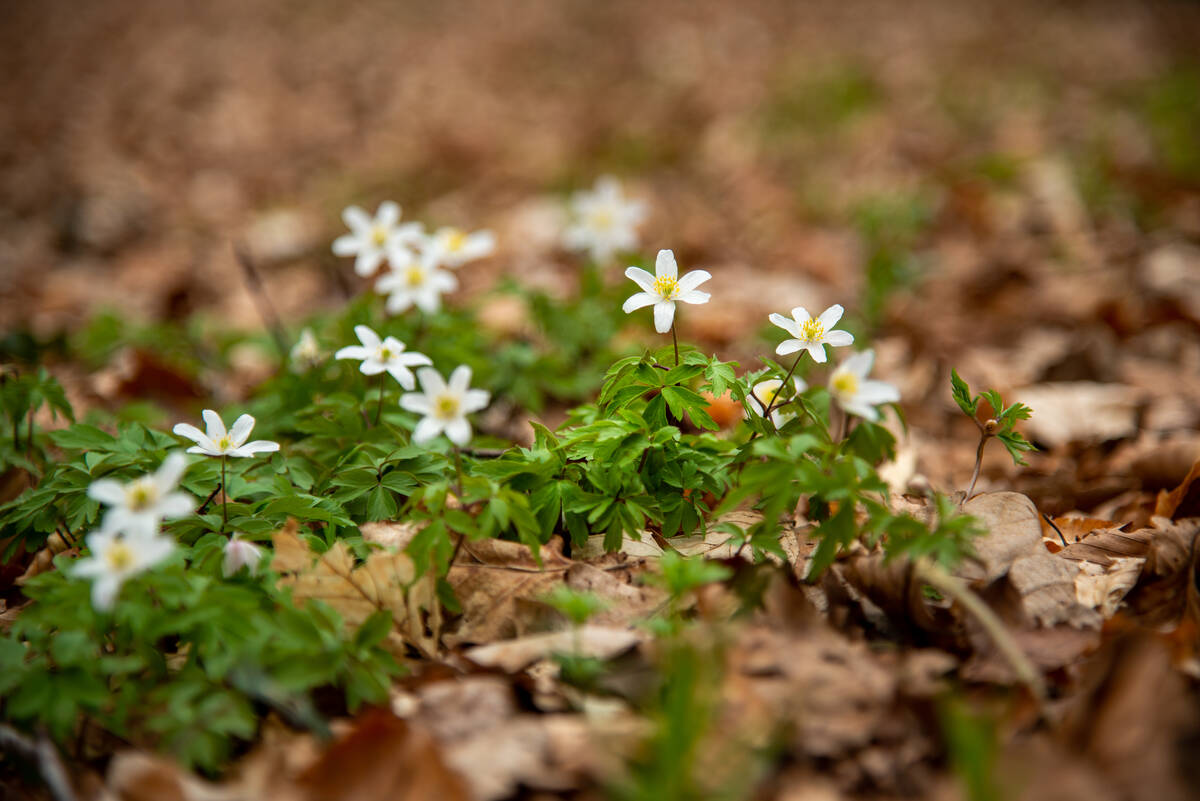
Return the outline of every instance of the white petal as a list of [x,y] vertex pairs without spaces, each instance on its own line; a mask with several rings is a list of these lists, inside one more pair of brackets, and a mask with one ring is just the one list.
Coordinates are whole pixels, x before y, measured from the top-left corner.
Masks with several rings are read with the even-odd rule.
[[415,378],[412,371],[400,364],[393,364],[387,368],[387,372],[396,380],[397,380],[403,389],[408,390],[412,390],[415,386]]
[[873,406],[854,401],[839,404],[847,413],[859,416],[873,422],[879,420],[879,415],[877,410]]
[[442,430],[442,425],[439,420],[431,416],[427,416],[422,419],[415,428],[412,437],[413,442],[417,444],[423,444],[435,438]]
[[661,249],[657,255],[655,269],[656,277],[660,278],[665,277],[673,278],[678,278],[678,268],[676,260],[672,251],[668,249]]
[[424,354],[416,352],[405,352],[397,355],[394,360],[400,364],[408,367],[424,365],[432,365],[432,360]]
[[704,270],[694,270],[687,273],[679,279],[678,284],[681,293],[689,292],[712,278],[711,274]]
[[478,411],[486,407],[490,401],[490,394],[488,391],[479,389],[469,389],[464,395],[462,403],[462,409],[464,414]]
[[208,409],[202,410],[202,416],[206,424],[206,431],[207,437],[215,443],[227,435],[227,430],[220,416],[214,410]]
[[181,517],[190,514],[195,508],[195,499],[191,496],[181,492],[173,492],[164,497],[157,506],[157,511],[165,518]]
[[777,346],[776,351],[777,355],[787,355],[800,350],[806,347],[806,343],[798,339],[789,339],[783,341]]
[[280,446],[277,442],[261,440],[246,443],[243,445],[230,452],[230,454],[244,457],[251,456],[261,453],[275,452],[280,450]]
[[367,348],[360,346],[347,346],[338,350],[335,354],[335,359],[339,360],[344,359],[362,360],[368,358],[371,352]]
[[73,577],[89,578],[101,575],[107,572],[106,566],[102,560],[95,556],[80,560],[71,565],[68,572]]
[[800,325],[809,320],[811,316],[805,307],[795,307],[790,311],[795,324]]
[[435,287],[428,286],[419,290],[412,292],[412,298],[419,309],[426,314],[434,314],[439,310],[441,305],[440,294]]
[[675,312],[675,305],[673,301],[659,301],[654,306],[654,318],[655,328],[658,333],[667,333],[671,328],[673,323]]
[[356,325],[353,330],[365,349],[376,350],[381,346],[381,339],[377,333],[367,325]]
[[357,274],[362,277],[368,277],[375,274],[378,270],[384,258],[384,253],[380,250],[373,247],[369,249],[361,251],[356,258],[354,269]]
[[413,295],[406,290],[398,290],[389,296],[386,305],[386,311],[390,314],[398,314],[407,310],[413,305]]
[[874,358],[874,354],[873,350],[867,350],[852,355],[845,360],[839,369],[848,371],[861,379],[869,374],[873,364]]
[[804,393],[808,388],[808,386],[804,379],[798,376],[793,376],[793,382],[796,394]]
[[392,228],[399,221],[401,214],[401,210],[398,204],[393,201],[384,201],[378,208],[376,215],[376,222],[380,225],[386,228]]
[[401,396],[399,403],[403,409],[422,415],[428,415],[432,410],[432,406],[430,398],[423,394],[419,393],[409,393]]
[[446,390],[446,384],[441,375],[437,370],[431,367],[424,367],[417,371],[418,378],[425,394],[431,396],[439,394]]
[[208,443],[190,447],[185,452],[195,454],[213,456],[219,456],[223,453],[216,447],[214,443],[208,442]]
[[404,270],[416,263],[416,256],[409,247],[405,244],[397,242],[390,242],[386,249],[387,260],[390,266],[395,270]]
[[359,368],[362,373],[368,375],[376,375],[383,372],[386,368],[385,364],[377,359],[373,354],[364,359]]
[[485,230],[474,233],[468,236],[463,246],[463,256],[472,259],[482,258],[494,252],[496,245],[495,235],[490,231]]
[[471,427],[467,420],[463,416],[445,423],[445,432],[448,438],[454,443],[460,446],[464,446],[470,441],[472,432]]
[[92,602],[95,609],[99,611],[108,611],[112,609],[121,586],[121,580],[110,574],[97,577],[92,586]]
[[243,414],[236,419],[229,432],[229,436],[235,447],[240,446],[245,442],[255,425],[255,418],[248,414]]
[[467,365],[459,365],[451,374],[449,378],[448,385],[449,389],[455,394],[461,397],[466,392],[470,386],[472,375],[472,369]]
[[172,451],[164,460],[155,474],[154,479],[156,486],[161,494],[166,494],[176,487],[188,465],[188,461],[182,453]]
[[91,483],[87,490],[88,497],[110,506],[118,506],[125,504],[125,493],[123,485],[115,479],[100,479]]
[[356,232],[368,232],[372,224],[371,218],[364,210],[357,206],[352,205],[344,209],[342,213],[343,222],[352,230]]
[[353,234],[344,234],[335,239],[332,245],[332,251],[336,256],[345,257],[356,255],[361,248],[361,243],[359,238]]
[[775,325],[782,328],[794,337],[799,337],[800,333],[799,328],[794,320],[777,313],[773,313],[769,315],[769,321]]
[[628,314],[633,311],[658,302],[662,299],[658,295],[647,292],[639,292],[627,298],[622,307],[623,311]]
[[825,363],[827,360],[827,356],[823,345],[814,343],[805,345],[812,359],[818,363]]
[[848,332],[841,330],[834,330],[826,333],[823,339],[825,343],[835,347],[841,347],[853,344],[854,340],[853,335]]
[[150,567],[165,559],[174,549],[174,542],[167,537],[158,536],[142,540],[139,552],[142,567]]
[[829,331],[834,327],[844,314],[844,308],[839,304],[834,304],[828,308],[818,317],[818,321],[824,330]]
[[901,396],[898,388],[886,382],[871,380],[863,382],[859,388],[857,399],[866,403],[875,405],[898,402]]
[[696,290],[692,290],[678,295],[674,300],[691,304],[701,304],[706,303],[711,299],[711,294]]
[[179,423],[173,427],[172,432],[178,436],[184,437],[198,443],[209,440],[206,435],[193,425],[185,423]]
[[652,293],[654,288],[655,276],[640,267],[630,266],[625,272],[626,277],[632,280],[645,292]]

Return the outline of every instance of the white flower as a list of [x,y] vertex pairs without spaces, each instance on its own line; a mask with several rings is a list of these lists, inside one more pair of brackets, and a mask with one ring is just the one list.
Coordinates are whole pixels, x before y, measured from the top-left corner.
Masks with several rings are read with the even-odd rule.
[[834,398],[847,413],[857,415],[871,421],[876,421],[880,418],[876,405],[898,402],[900,398],[899,390],[894,386],[886,382],[866,379],[873,366],[874,352],[870,349],[853,355],[832,372],[829,383],[829,388]]
[[644,269],[630,266],[624,274],[636,283],[643,291],[634,294],[625,301],[622,308],[625,313],[653,304],[655,328],[660,333],[665,333],[671,329],[674,318],[676,302],[698,304],[707,303],[711,295],[695,288],[711,278],[711,274],[703,270],[693,270],[679,278],[677,264],[672,250],[659,250],[656,261],[656,271],[654,276]]
[[812,318],[804,307],[797,307],[791,310],[792,320],[777,313],[769,314],[769,320],[796,338],[783,341],[776,349],[777,354],[786,355],[806,348],[811,357],[818,363],[824,363],[827,359],[823,346],[827,344],[834,347],[850,345],[855,340],[849,332],[833,329],[844,313],[843,306],[835,304],[827,309],[817,318]]
[[215,456],[250,457],[262,453],[278,451],[280,447],[276,442],[262,440],[246,442],[255,424],[255,419],[247,414],[242,414],[228,431],[219,415],[214,410],[206,409],[201,412],[207,428],[206,434],[190,424],[182,423],[176,424],[173,429],[174,434],[193,440],[197,445],[186,449],[190,453]]
[[432,365],[432,360],[423,354],[415,352],[405,352],[406,345],[390,335],[382,340],[369,326],[357,325],[354,330],[363,346],[348,346],[338,350],[335,355],[337,359],[352,359],[363,360],[359,370],[366,375],[375,375],[386,371],[399,382],[404,389],[412,390],[415,385],[414,376],[410,368],[415,366]]
[[401,208],[393,201],[385,201],[379,207],[373,219],[364,210],[356,206],[349,206],[342,213],[343,220],[352,232],[341,236],[333,242],[332,251],[339,256],[355,256],[355,270],[358,275],[367,277],[376,273],[389,251],[410,246],[417,242],[422,234],[421,223],[406,223],[400,226]]
[[425,239],[422,253],[428,255],[433,264],[456,268],[471,261],[487,257],[492,254],[495,248],[495,237],[490,231],[484,230],[468,233],[454,227],[443,227]]
[[293,369],[297,372],[305,372],[318,364],[325,357],[311,328],[306,327],[302,331],[298,340],[291,350],[290,355]]
[[121,532],[133,536],[154,536],[162,519],[179,517],[189,514],[195,507],[194,499],[186,493],[174,491],[187,465],[187,458],[180,453],[172,453],[167,456],[158,470],[124,484],[114,479],[99,479],[89,486],[87,492],[89,497],[111,507],[105,514],[101,527],[101,532]]
[[[767,408],[772,407],[783,383],[781,379],[769,379],[755,384],[752,389],[750,408],[760,416],[764,414]],[[789,400],[772,408],[770,418],[776,429],[780,428],[795,417],[796,413],[792,411],[785,411],[779,406],[786,406]],[[807,389],[807,383],[800,377],[792,377],[795,395],[799,395]]]
[[92,596],[93,607],[101,611],[107,611],[112,608],[122,584],[129,578],[144,571],[165,559],[174,548],[174,543],[168,538],[156,535],[148,536],[123,536],[114,531],[102,531],[88,535],[85,541],[92,555],[75,563],[70,575],[93,579]]
[[243,567],[247,567],[252,575],[256,573],[260,562],[264,555],[262,548],[249,541],[242,540],[236,532],[225,545],[222,572],[225,577],[229,577],[235,574]]
[[400,404],[404,409],[424,416],[413,432],[413,443],[423,444],[431,440],[444,431],[447,437],[460,447],[470,440],[472,432],[465,415],[481,410],[487,406],[490,396],[486,390],[470,389],[471,368],[463,364],[453,371],[447,384],[435,369],[427,367],[417,371],[423,392],[406,394],[400,397]]
[[563,242],[568,249],[588,252],[593,261],[606,264],[618,251],[629,251],[637,248],[638,240],[636,228],[644,218],[646,211],[644,203],[625,199],[618,181],[609,175],[598,178],[593,190],[575,192],[570,203],[573,221],[563,233]]
[[376,282],[376,291],[388,295],[386,309],[389,314],[399,314],[415,304],[424,313],[435,313],[440,307],[442,294],[457,289],[458,283],[454,275],[438,267],[431,254],[425,254],[419,259],[410,259],[404,264],[393,263],[393,269]]

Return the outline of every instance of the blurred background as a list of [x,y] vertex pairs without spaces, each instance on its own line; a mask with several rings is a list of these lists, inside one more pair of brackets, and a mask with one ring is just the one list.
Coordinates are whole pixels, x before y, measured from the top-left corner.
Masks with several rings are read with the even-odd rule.
[[[235,241],[248,247],[290,332],[310,313],[339,305],[364,285],[329,250],[344,205],[399,201],[407,218],[496,231],[498,255],[461,273],[470,298],[507,275],[552,291],[569,291],[579,266],[557,246],[564,199],[602,174],[614,174],[651,207],[642,249],[674,248],[684,269],[707,268],[716,302],[684,317],[684,334],[746,363],[763,352],[760,336],[768,311],[841,302],[880,351],[880,372],[899,384],[917,414],[933,398],[932,420],[945,420],[947,366],[1003,390],[1063,380],[1121,384],[1136,394],[1118,400],[1139,413],[1134,430],[1171,433],[1200,422],[1200,7],[1193,2],[823,2],[583,1],[322,3],[307,0],[86,3],[45,0],[7,4],[0,27],[0,303],[5,359],[91,325],[102,310],[124,321],[199,319],[248,329],[262,324],[233,255]],[[93,376],[71,383],[69,364],[60,371],[72,395],[105,395]],[[505,310],[483,317],[505,328]]]

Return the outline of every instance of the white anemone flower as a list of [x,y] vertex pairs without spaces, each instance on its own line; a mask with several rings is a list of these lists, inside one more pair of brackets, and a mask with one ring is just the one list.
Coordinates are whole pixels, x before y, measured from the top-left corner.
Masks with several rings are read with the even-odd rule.
[[350,232],[337,238],[332,245],[333,252],[339,256],[355,256],[355,272],[360,276],[367,277],[375,274],[391,250],[400,247],[411,247],[422,237],[422,225],[418,222],[399,224],[402,209],[395,202],[385,201],[378,208],[373,218],[358,206],[349,206],[342,212],[342,217]]
[[457,289],[459,283],[453,274],[439,268],[431,253],[425,254],[419,259],[411,259],[402,265],[393,263],[393,269],[376,281],[376,291],[388,295],[386,309],[389,314],[397,314],[405,311],[414,305],[424,313],[436,313],[440,307],[442,294]]
[[243,567],[247,567],[251,575],[256,574],[259,564],[263,557],[264,553],[261,547],[241,538],[236,532],[225,545],[222,568],[223,575],[227,578],[237,573]]
[[666,333],[671,329],[674,319],[676,302],[699,304],[707,303],[712,295],[696,290],[699,285],[711,279],[711,274],[703,270],[693,270],[679,278],[677,264],[672,251],[666,249],[658,251],[654,275],[643,269],[631,266],[626,270],[625,275],[636,283],[643,290],[629,297],[622,306],[625,314],[649,305],[654,305],[654,321],[657,333]]
[[424,354],[405,351],[406,344],[391,336],[381,339],[375,331],[364,325],[357,325],[354,330],[362,345],[342,347],[334,356],[338,359],[352,359],[361,360],[360,371],[367,375],[376,375],[386,371],[399,382],[404,389],[411,390],[416,385],[411,367],[432,365],[432,360]]
[[[795,411],[786,411],[778,406],[772,407],[783,385],[782,379],[769,379],[755,384],[752,389],[750,408],[760,416],[764,414],[767,408],[771,408],[770,418],[776,429],[780,428],[796,416]],[[794,397],[807,389],[807,383],[800,377],[793,377],[792,381],[795,393]]]
[[221,418],[214,410],[206,409],[201,413],[208,431],[202,432],[194,426],[184,423],[175,424],[173,433],[196,442],[195,446],[188,448],[186,452],[211,456],[230,457],[251,457],[257,454],[278,451],[280,447],[277,442],[262,440],[246,442],[256,422],[254,417],[245,413],[237,418],[231,428],[227,430]]
[[99,479],[88,487],[87,496],[110,507],[104,516],[100,531],[105,532],[120,532],[133,536],[152,536],[157,532],[162,519],[185,516],[195,509],[195,499],[186,493],[174,491],[187,465],[187,459],[181,452],[168,455],[157,471],[125,483],[112,479]]
[[472,437],[472,431],[466,415],[483,409],[489,404],[490,394],[484,390],[470,388],[472,372],[470,366],[460,365],[451,374],[447,383],[434,368],[425,367],[417,371],[423,392],[404,394],[400,399],[401,407],[424,417],[413,431],[413,443],[422,444],[430,441],[443,432],[454,443],[459,446],[466,445]]
[[298,340],[290,352],[290,359],[293,370],[297,372],[305,372],[318,365],[325,356],[311,328],[306,327],[302,331]]
[[101,531],[89,535],[85,541],[91,553],[90,557],[78,561],[69,572],[74,576],[93,579],[92,604],[99,611],[111,611],[122,585],[127,579],[152,567],[167,557],[174,548],[174,544],[169,538],[157,535],[147,536],[124,536],[114,531]]
[[898,388],[884,381],[866,379],[872,368],[875,354],[873,350],[867,349],[850,357],[834,370],[829,381],[829,389],[840,407],[848,413],[862,417],[873,422],[880,418],[876,405],[899,402],[900,396]]
[[601,176],[592,190],[575,192],[570,202],[572,221],[563,233],[563,244],[571,250],[588,252],[594,262],[601,264],[609,262],[617,252],[636,250],[638,243],[637,227],[646,215],[645,203],[624,198],[619,181],[610,176]]
[[490,256],[495,251],[495,238],[491,231],[485,230],[468,233],[453,227],[442,227],[424,240],[423,254],[427,254],[433,263],[451,268],[457,268],[469,262]]
[[812,318],[804,307],[792,308],[791,319],[777,313],[769,314],[769,320],[792,335],[793,339],[788,339],[779,344],[776,350],[777,355],[785,355],[806,349],[815,362],[823,363],[828,359],[823,346],[827,344],[834,347],[847,346],[854,342],[853,335],[845,331],[833,329],[844,313],[842,305],[835,304],[827,309],[818,318]]

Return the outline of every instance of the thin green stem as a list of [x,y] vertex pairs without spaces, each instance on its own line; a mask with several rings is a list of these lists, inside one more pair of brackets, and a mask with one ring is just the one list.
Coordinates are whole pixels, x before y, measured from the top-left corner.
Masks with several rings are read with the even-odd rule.
[[975,487],[981,471],[982,458],[985,446],[990,436],[981,427],[981,436],[977,450],[975,464],[973,474],[964,501],[968,500],[973,496]]
[[675,323],[673,322],[671,327],[671,331],[674,350],[675,365],[678,367],[680,364],[680,356]]
[[223,518],[221,533],[224,534],[228,528],[228,508],[230,497],[228,490],[226,475],[226,468],[227,456],[223,454],[221,457],[221,489],[224,494],[222,506]]
[[385,383],[384,378],[387,373],[380,373],[378,377],[378,387],[379,393],[377,409],[373,425],[378,426],[380,423],[384,400],[384,387]]
[[454,490],[457,497],[462,501],[463,471],[461,455],[461,450],[457,445],[453,448],[454,453],[456,473],[457,478]]
[[763,417],[769,419],[771,411],[775,408],[776,403],[782,395],[794,373],[803,355],[802,350],[785,376],[779,388],[768,404],[764,412]]

